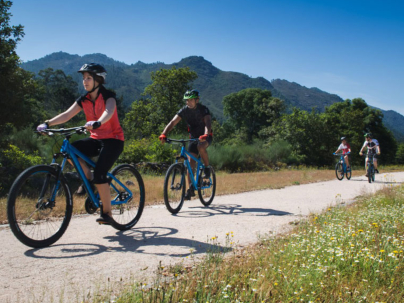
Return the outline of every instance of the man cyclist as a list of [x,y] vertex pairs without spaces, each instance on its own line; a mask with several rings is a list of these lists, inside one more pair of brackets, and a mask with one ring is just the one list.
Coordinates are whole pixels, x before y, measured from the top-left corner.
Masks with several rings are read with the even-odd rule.
[[351,151],[350,145],[347,142],[346,137],[341,137],[341,143],[338,148],[335,154],[339,152],[340,151],[342,151],[343,155],[345,155],[344,157],[346,165],[347,165],[347,169],[351,168],[350,167],[349,162],[349,157],[348,153],[352,152]]
[[123,151],[124,145],[124,135],[118,119],[116,104],[116,94],[108,90],[103,86],[107,74],[104,67],[95,63],[89,63],[82,66],[78,72],[82,74],[83,84],[86,94],[78,98],[69,109],[38,126],[37,130],[42,131],[54,125],[65,123],[83,110],[87,121],[85,126],[90,132],[90,137],[78,140],[72,143],[73,146],[87,156],[92,157],[98,156],[93,176],[85,161],[79,158],[79,161],[87,178],[95,185],[99,193],[103,211],[96,220],[99,224],[111,224],[112,220],[111,196],[107,177],[107,173]]
[[[367,148],[367,155],[371,154],[374,155],[373,159],[375,170],[376,173],[380,173],[379,172],[377,168],[377,163],[376,154],[379,155],[381,153],[379,144],[378,140],[372,138],[372,134],[371,133],[367,133],[364,135],[366,139],[359,153],[362,157],[363,153],[363,149]],[[365,164],[366,176],[368,176],[367,170],[368,158],[369,160],[368,155],[366,158]]]
[[[159,138],[164,145],[166,138],[166,134],[172,130],[183,118],[188,126],[188,130],[191,138],[199,138],[199,142],[197,141],[191,142],[188,147],[188,151],[194,156],[197,157],[198,152],[199,153],[205,166],[203,178],[210,178],[209,160],[207,150],[208,147],[212,142],[211,115],[209,109],[205,106],[199,103],[200,97],[199,91],[194,89],[186,92],[184,95],[184,100],[186,101],[186,105],[180,109],[170,122],[166,126]],[[187,174],[188,178],[189,189],[187,191],[185,198],[189,201],[195,194],[195,190],[191,182],[191,178],[189,174]],[[195,169],[195,162],[192,158],[188,157],[192,168]]]

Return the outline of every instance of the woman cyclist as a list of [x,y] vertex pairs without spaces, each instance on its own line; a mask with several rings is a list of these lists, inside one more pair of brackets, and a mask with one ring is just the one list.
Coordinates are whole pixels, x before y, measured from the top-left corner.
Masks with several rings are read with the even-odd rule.
[[83,159],[79,159],[80,163],[87,178],[90,182],[94,183],[99,193],[102,204],[103,212],[96,221],[101,224],[111,224],[112,220],[111,215],[111,196],[108,182],[107,181],[107,173],[123,151],[124,143],[124,135],[118,119],[116,104],[116,94],[108,90],[103,86],[107,73],[104,67],[95,63],[89,63],[82,66],[78,72],[82,74],[83,80],[83,84],[86,94],[78,98],[69,109],[38,126],[37,130],[42,131],[52,126],[64,123],[70,120],[80,112],[84,111],[86,122],[85,126],[90,132],[90,137],[73,142],[72,145],[88,157],[93,157],[98,156],[93,175]]

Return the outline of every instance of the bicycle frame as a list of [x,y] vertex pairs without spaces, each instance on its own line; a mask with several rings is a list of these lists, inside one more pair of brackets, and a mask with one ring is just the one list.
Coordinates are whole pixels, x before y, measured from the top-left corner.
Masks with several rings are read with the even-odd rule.
[[[181,149],[180,156],[176,158],[176,163],[178,163],[179,158],[183,158],[184,159],[184,163],[190,175],[191,181],[195,189],[199,188],[198,187],[199,182],[200,174],[198,173],[204,166],[201,160],[197,158],[187,151],[185,147],[185,142],[189,142],[198,141],[198,139],[180,140],[171,140],[173,139],[169,140],[175,142],[180,142],[182,145]],[[189,157],[195,161],[197,165],[196,166],[196,174],[194,175],[190,162],[188,157]],[[209,186],[204,187],[203,185],[201,189],[205,188],[209,188]]]
[[340,157],[339,162],[342,162],[343,166],[343,172],[346,173],[347,173],[347,168],[345,160],[345,156],[351,154],[349,153],[342,154],[342,153],[340,154],[336,154],[334,155],[339,155]]
[[[71,159],[75,168],[83,182],[87,192],[90,198],[96,207],[100,207],[99,199],[98,195],[95,194],[90,185],[90,183],[85,175],[83,170],[78,159],[79,157],[86,162],[89,166],[94,168],[96,164],[90,159],[85,155],[70,144],[69,140],[70,136],[66,135],[66,137],[63,141],[60,151],[60,153],[54,155],[51,165],[57,164],[56,159],[59,155],[63,155],[63,160],[59,168],[59,172],[58,179],[62,174],[67,161],[67,159]],[[123,200],[125,201],[117,201],[119,196],[117,196],[111,201],[111,205],[118,205],[126,203],[133,195],[131,191],[122,183],[110,173],[108,171],[107,176],[115,181],[126,190],[130,195]],[[54,192],[52,197],[52,201],[54,201],[54,196],[56,196],[57,190],[60,182],[58,181]],[[119,192],[117,188],[111,183],[110,186],[112,186],[116,192]]]

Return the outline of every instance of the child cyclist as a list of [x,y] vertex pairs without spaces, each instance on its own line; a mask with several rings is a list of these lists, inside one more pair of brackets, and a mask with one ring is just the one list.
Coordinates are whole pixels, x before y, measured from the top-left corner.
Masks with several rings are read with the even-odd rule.
[[346,137],[341,137],[341,143],[338,148],[336,152],[334,153],[336,154],[340,151],[342,151],[342,154],[345,155],[344,158],[348,170],[350,168],[349,159],[349,154],[351,151],[350,145],[348,143],[346,139]]

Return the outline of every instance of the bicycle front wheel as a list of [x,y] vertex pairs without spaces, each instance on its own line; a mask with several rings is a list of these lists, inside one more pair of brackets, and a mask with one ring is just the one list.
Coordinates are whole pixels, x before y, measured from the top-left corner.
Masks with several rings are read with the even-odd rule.
[[352,179],[351,178],[352,173],[352,169],[351,168],[347,169],[346,174],[347,181],[348,180]]
[[335,170],[336,176],[338,180],[342,180],[344,178],[344,174],[343,165],[341,162],[338,162],[336,165]]
[[114,168],[110,173],[118,180],[111,179],[110,185],[110,189],[112,200],[111,204],[112,208],[112,217],[114,220],[112,226],[119,230],[127,230],[133,227],[139,220],[142,214],[145,202],[145,190],[143,180],[139,172],[131,165],[125,163]]
[[[216,189],[216,178],[215,173],[213,167],[210,167],[210,178],[208,179],[204,179],[200,176],[199,175],[198,195],[201,202],[204,206],[209,206],[212,202],[214,198]],[[202,170],[200,173],[202,174]]]
[[36,248],[47,247],[54,243],[62,236],[69,224],[72,214],[72,199],[69,187],[63,177],[58,180],[56,171],[53,167],[45,165],[38,165],[27,169],[19,175],[13,184],[10,190],[7,203],[7,212],[9,224],[12,231],[19,241],[28,246]]
[[367,174],[368,178],[368,182],[371,183],[372,181],[372,166],[370,165],[368,165]]
[[164,201],[167,208],[172,214],[178,213],[182,207],[184,202],[185,190],[186,185],[185,182],[185,170],[183,165],[179,163],[174,163],[176,164],[171,165],[168,170],[165,177],[164,184]]

